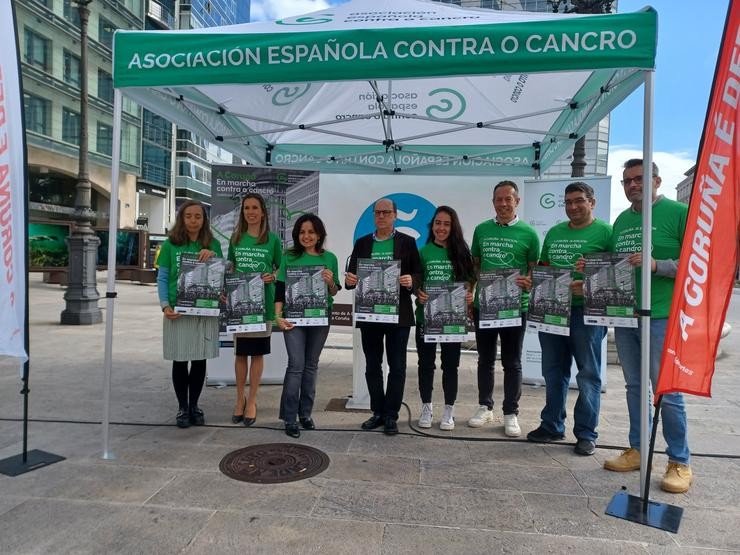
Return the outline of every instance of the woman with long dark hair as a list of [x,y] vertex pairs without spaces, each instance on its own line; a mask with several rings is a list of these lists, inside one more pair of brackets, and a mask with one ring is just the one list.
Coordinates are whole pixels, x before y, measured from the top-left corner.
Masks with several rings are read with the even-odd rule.
[[[422,428],[431,428],[433,416],[432,398],[436,353],[436,343],[425,343],[424,338],[424,305],[429,298],[424,289],[425,285],[431,281],[454,282],[466,282],[466,304],[472,303],[472,285],[474,278],[474,267],[470,250],[465,241],[459,219],[455,210],[448,206],[438,206],[429,225],[430,231],[427,242],[419,251],[423,272],[423,286],[417,291],[416,332],[416,345],[418,356],[419,389],[422,403],[422,409],[418,426]],[[458,368],[460,359],[461,343],[441,343],[441,355],[442,381],[445,405],[439,429],[446,430],[454,430],[454,407],[458,386]]]
[[286,319],[283,311],[285,300],[285,288],[287,269],[304,266],[323,266],[320,275],[328,294],[327,302],[328,306],[327,321],[331,316],[332,298],[340,289],[338,278],[338,262],[336,256],[323,248],[326,237],[326,231],[323,223],[319,217],[313,214],[304,214],[297,219],[292,232],[293,245],[286,253],[278,271],[275,302],[276,321],[279,328],[282,329],[288,357],[288,361],[281,400],[279,417],[285,422],[285,431],[287,435],[296,438],[300,436],[299,423],[305,429],[315,429],[315,424],[312,417],[319,358],[329,332],[329,325],[311,326],[307,325],[299,326]]
[[[270,231],[267,208],[264,198],[256,193],[248,193],[242,199],[239,219],[229,244],[228,259],[232,263],[234,272],[261,272],[264,288],[265,321],[268,327],[265,331],[234,334],[235,370],[237,398],[231,421],[236,424],[241,423],[248,427],[255,423],[257,410],[256,399],[264,367],[264,355],[271,353],[270,342],[274,312],[275,270],[279,267],[282,255],[282,246],[279,237]],[[244,395],[248,373],[250,385],[248,395]]]
[[198,201],[185,201],[178,211],[174,227],[161,247],[158,258],[159,270],[157,280],[159,301],[164,315],[163,324],[163,352],[165,360],[172,360],[172,380],[179,405],[176,421],[177,426],[184,428],[194,425],[203,425],[205,420],[203,411],[198,407],[198,400],[203,387],[206,373],[206,359],[219,357],[219,318],[215,317],[178,314],[174,310],[181,257],[182,253],[196,253],[202,262],[213,256],[222,257],[222,251],[219,243],[211,233],[206,211]]

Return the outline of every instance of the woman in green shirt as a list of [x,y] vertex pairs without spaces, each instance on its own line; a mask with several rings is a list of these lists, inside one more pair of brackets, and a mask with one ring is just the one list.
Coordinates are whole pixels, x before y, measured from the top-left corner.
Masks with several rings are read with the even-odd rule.
[[[464,282],[468,283],[465,300],[468,306],[473,303],[472,284],[474,277],[473,259],[469,247],[465,242],[459,219],[455,210],[448,206],[438,206],[430,224],[430,233],[426,243],[419,251],[423,272],[423,286],[417,291],[416,334],[416,345],[418,357],[419,390],[422,402],[422,410],[419,422],[420,428],[430,428],[432,424],[432,394],[435,368],[436,350],[436,343],[427,343],[424,339],[424,305],[429,297],[423,289],[429,282]],[[449,431],[454,429],[454,407],[458,386],[458,368],[460,359],[461,343],[441,343],[441,355],[442,381],[445,403],[440,429]]]
[[317,326],[299,326],[284,318],[283,307],[286,299],[285,286],[288,267],[313,266],[323,266],[320,277],[326,287],[328,311],[326,315],[328,320],[331,316],[332,298],[339,290],[337,257],[332,253],[322,248],[327,234],[324,225],[320,218],[313,214],[303,214],[296,222],[292,231],[293,245],[286,253],[278,272],[275,301],[276,323],[283,333],[288,359],[281,400],[279,417],[285,422],[285,433],[294,438],[301,436],[296,418],[304,429],[314,429],[315,425],[311,417],[314,400],[319,358],[329,332],[329,325]]
[[[219,318],[210,316],[183,315],[174,311],[180,262],[182,253],[197,253],[201,262],[213,256],[222,257],[221,245],[212,236],[204,207],[197,201],[186,201],[177,213],[174,227],[160,249],[158,259],[159,269],[157,281],[159,302],[164,315],[163,326],[163,352],[165,360],[172,360],[172,379],[179,406],[176,422],[180,428],[204,424],[204,413],[198,406],[198,400],[203,387],[206,373],[206,359],[219,357]],[[190,370],[188,373],[188,361],[190,361]]]
[[[233,265],[233,272],[260,272],[265,286],[264,292],[266,331],[234,334],[235,370],[237,399],[232,418],[233,424],[242,422],[246,426],[251,426],[256,420],[256,398],[264,367],[264,355],[270,353],[270,339],[274,314],[274,292],[275,270],[279,267],[282,255],[282,245],[278,236],[270,231],[265,199],[257,193],[247,193],[242,200],[240,216],[229,245],[228,259]],[[246,397],[244,391],[246,384],[247,372],[249,372],[250,389]]]

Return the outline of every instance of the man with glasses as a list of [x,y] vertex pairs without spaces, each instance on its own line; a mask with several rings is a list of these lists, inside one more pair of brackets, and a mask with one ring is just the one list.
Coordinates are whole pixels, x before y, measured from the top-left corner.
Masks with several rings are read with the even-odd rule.
[[504,416],[504,434],[514,438],[521,434],[517,416],[522,382],[521,355],[529,297],[527,291],[531,286],[530,270],[536,264],[539,253],[539,239],[535,229],[519,219],[517,210],[520,200],[517,184],[509,180],[499,182],[493,189],[493,205],[496,217],[478,225],[474,232],[471,250],[477,271],[496,269],[519,269],[520,275],[515,282],[521,289],[522,322],[520,326],[479,329],[479,287],[477,287],[474,303],[475,330],[478,355],[477,371],[479,406],[474,414],[468,421],[468,426],[476,428],[493,421],[494,364],[498,338],[501,337],[501,356],[504,375],[504,399],[502,407]]
[[[575,452],[580,455],[588,456],[595,452],[600,405],[601,383],[601,345],[606,333],[606,326],[585,325],[583,318],[583,274],[573,271],[570,331],[569,337],[539,331],[539,338],[542,354],[541,368],[546,388],[545,406],[541,413],[541,425],[526,436],[530,442],[545,443],[564,439],[566,411],[565,407],[571,372],[572,362],[575,358],[577,369],[576,379],[579,391],[573,414],[574,424],[573,432],[577,440]],[[565,209],[568,220],[555,225],[545,236],[539,264],[562,268],[575,269],[577,263],[587,253],[608,251],[611,237],[611,225],[592,216],[596,201],[592,187],[583,182],[574,182],[565,187]]]
[[[375,232],[357,239],[351,254],[345,279],[346,289],[354,289],[357,284],[357,266],[359,258],[371,258],[377,260],[400,260],[400,291],[398,324],[366,322],[358,322],[356,327],[360,328],[363,352],[366,360],[365,376],[371,401],[372,416],[362,424],[362,429],[370,430],[383,426],[385,434],[391,435],[398,434],[397,420],[404,393],[406,370],[406,353],[410,327],[415,325],[411,301],[411,292],[421,284],[421,265],[415,239],[394,229],[397,212],[396,204],[388,198],[380,198],[374,205]],[[386,389],[384,392],[382,364],[384,349],[384,343],[389,372]]]
[[[651,297],[650,340],[650,380],[654,388],[657,381],[680,251],[686,226],[688,206],[656,194],[661,182],[657,166],[653,164],[652,188],[653,192],[652,219]],[[629,437],[630,447],[617,457],[606,461],[603,466],[608,470],[620,472],[638,470],[640,466],[640,401],[641,337],[639,328],[615,328],[615,335],[617,351],[625,377],[627,405],[630,420]],[[673,493],[683,493],[689,490],[693,478],[688,444],[687,421],[683,397],[680,393],[664,394],[661,409],[663,433],[667,446],[668,463],[661,485],[663,490]],[[614,223],[611,247],[613,251],[631,253],[629,260],[636,269],[636,299],[641,299],[642,223],[643,160],[631,159],[624,164],[622,185],[631,206],[619,215]]]

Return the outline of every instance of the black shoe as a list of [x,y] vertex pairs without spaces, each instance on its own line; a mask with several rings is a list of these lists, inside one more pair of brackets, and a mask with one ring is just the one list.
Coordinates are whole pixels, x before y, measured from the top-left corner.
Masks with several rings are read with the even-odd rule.
[[231,420],[232,423],[234,424],[238,424],[242,422],[243,422],[244,418],[243,415],[232,415]]
[[294,423],[285,423],[285,433],[289,436],[295,438],[300,438],[300,431],[299,427],[297,423],[293,422]]
[[299,418],[300,424],[305,430],[315,430],[316,427],[314,421],[309,417],[307,418]]
[[205,423],[204,412],[196,406],[197,407],[191,407],[190,412],[190,424],[194,426],[203,426]]
[[176,425],[180,428],[187,428],[191,426],[190,415],[188,409],[180,408],[176,416]]
[[368,419],[362,423],[361,428],[364,430],[371,430],[375,429],[384,425],[383,418],[379,415],[374,414]]
[[540,443],[548,443],[563,440],[565,436],[559,433],[552,433],[540,426],[536,429],[532,431],[527,434],[527,440],[531,442]]
[[587,439],[578,439],[574,449],[575,452],[580,455],[587,456],[593,455],[596,447],[595,442]]
[[249,427],[253,425],[256,421],[256,417],[252,418],[244,417],[243,420],[243,424],[245,427]]
[[383,430],[386,435],[394,435],[398,434],[398,428],[396,419],[391,417],[386,417],[384,423],[384,430]]

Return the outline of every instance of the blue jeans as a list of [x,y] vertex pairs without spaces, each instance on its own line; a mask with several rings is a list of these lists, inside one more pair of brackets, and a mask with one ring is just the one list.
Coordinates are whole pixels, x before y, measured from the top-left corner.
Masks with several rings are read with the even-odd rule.
[[[616,347],[623,371],[626,384],[626,396],[630,422],[629,439],[630,447],[640,450],[640,327],[636,328],[615,328]],[[687,420],[683,397],[680,393],[662,395],[661,413],[663,421],[663,435],[666,442],[669,461],[689,465],[690,457],[688,443]],[[657,382],[667,323],[667,319],[650,319],[650,380],[653,388]],[[650,425],[652,425],[652,407],[650,413]]]
[[[360,328],[363,352],[366,360],[366,370],[365,375],[373,414],[397,420],[404,393],[406,373],[406,352],[410,330],[408,326],[398,326],[394,324],[368,324]],[[386,358],[389,368],[386,388],[384,392],[382,363],[384,351],[384,340]]]
[[319,358],[329,332],[329,326],[307,326],[301,327],[297,326],[283,332],[284,339],[288,356],[288,364],[285,375],[279,413],[279,418],[288,423],[294,423],[297,417],[304,418],[311,417],[314,402]]
[[546,403],[541,413],[542,427],[552,433],[564,434],[565,430],[566,404],[573,358],[578,369],[576,377],[579,391],[573,414],[574,420],[573,432],[576,438],[596,441],[600,407],[601,383],[601,351],[603,338],[606,334],[606,327],[583,325],[583,307],[572,307],[570,330],[570,337],[540,332],[539,339],[542,352],[542,373],[546,386]]

